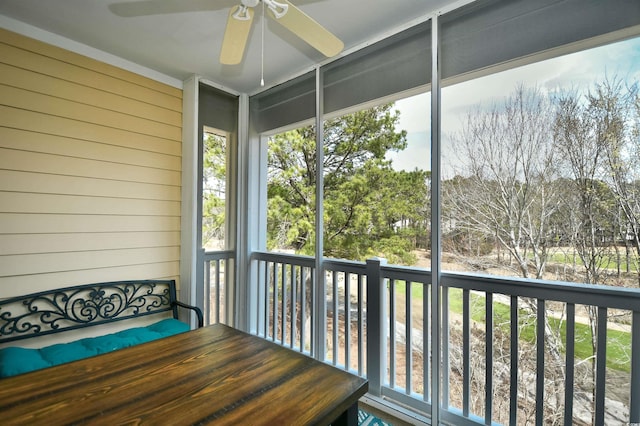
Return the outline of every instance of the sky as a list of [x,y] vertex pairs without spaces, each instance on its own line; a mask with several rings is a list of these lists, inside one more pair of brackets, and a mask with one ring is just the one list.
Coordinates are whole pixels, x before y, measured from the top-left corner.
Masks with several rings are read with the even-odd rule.
[[[631,81],[640,81],[640,37],[603,46],[531,64],[450,86],[442,89],[442,138],[443,164],[454,157],[447,146],[448,137],[459,130],[466,113],[478,105],[487,107],[511,94],[518,84],[523,83],[528,87],[537,87],[544,92],[548,93],[560,90],[574,89],[578,90],[587,89],[596,81],[601,81],[605,76],[622,78]],[[387,155],[393,162],[394,168],[399,170],[430,169],[430,93],[426,93],[396,101],[396,107],[400,112],[399,128],[407,131],[408,146],[404,151]]]

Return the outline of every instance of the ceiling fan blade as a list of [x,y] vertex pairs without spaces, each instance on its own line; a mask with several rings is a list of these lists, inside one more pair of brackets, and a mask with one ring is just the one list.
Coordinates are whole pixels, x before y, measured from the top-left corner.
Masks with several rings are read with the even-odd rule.
[[271,17],[284,26],[310,45],[328,57],[334,56],[341,52],[344,48],[343,42],[316,21],[288,1],[284,0],[277,0],[288,6],[286,12],[282,14],[277,14],[270,8],[269,13]]
[[247,8],[243,6],[235,6],[230,11],[224,36],[220,56],[220,63],[227,65],[233,65],[238,64],[242,61],[246,45],[254,16],[254,12],[252,8]]

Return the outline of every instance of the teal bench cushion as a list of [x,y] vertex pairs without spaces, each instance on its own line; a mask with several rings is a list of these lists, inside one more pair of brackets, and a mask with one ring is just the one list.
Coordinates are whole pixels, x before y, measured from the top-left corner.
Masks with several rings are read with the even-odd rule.
[[189,325],[178,320],[174,319],[166,319],[150,325],[147,328],[152,331],[156,332],[163,336],[167,336],[189,331],[190,329]]
[[72,342],[54,345],[35,350],[39,351],[43,359],[52,365],[56,365],[74,361],[96,355],[97,351],[86,348],[83,344],[81,340]]
[[18,347],[8,347],[0,350],[0,377],[7,377],[24,373],[52,366],[51,363],[43,359],[38,349],[29,349]]
[[0,349],[0,377],[7,377],[73,361],[143,343],[191,330],[189,325],[175,319],[169,318],[145,327],[139,327],[123,330],[119,332],[102,336],[82,339],[67,343],[53,345],[38,349],[29,349],[17,347],[9,347]]

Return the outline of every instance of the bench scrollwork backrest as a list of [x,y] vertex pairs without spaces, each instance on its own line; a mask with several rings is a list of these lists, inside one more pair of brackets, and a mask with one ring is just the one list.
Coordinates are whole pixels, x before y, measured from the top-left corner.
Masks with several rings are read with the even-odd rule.
[[142,281],[126,281],[92,284],[52,290],[17,297],[0,301],[0,342],[6,342],[73,329],[168,311],[173,311],[175,316],[175,303],[176,299],[175,280],[144,280]]

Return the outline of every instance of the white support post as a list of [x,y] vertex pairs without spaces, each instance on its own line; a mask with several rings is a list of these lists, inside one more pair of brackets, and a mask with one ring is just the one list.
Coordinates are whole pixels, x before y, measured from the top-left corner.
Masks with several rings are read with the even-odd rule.
[[255,235],[255,228],[250,221],[251,213],[255,208],[251,183],[255,182],[252,178],[251,171],[252,145],[249,139],[249,102],[247,94],[239,95],[238,112],[238,131],[235,186],[237,196],[235,217],[238,225],[236,229],[235,262],[235,295],[235,326],[239,329],[250,332],[251,324],[255,324],[255,317],[257,308],[256,291],[252,286],[255,281],[250,278],[250,263],[249,259],[251,243],[250,238]]
[[436,13],[432,19],[432,31],[431,38],[432,42],[431,109],[431,268],[432,274],[431,297],[431,379],[431,424],[438,425],[440,420],[440,407],[441,397],[440,392],[441,344],[441,302],[440,294],[441,276],[441,211],[440,207],[441,202],[441,104],[440,65],[440,50],[439,17]]
[[367,308],[366,309],[367,351],[366,356],[367,374],[367,378],[369,382],[369,394],[377,397],[381,397],[381,390],[386,369],[386,355],[384,352],[385,345],[387,338],[387,330],[384,313],[385,311],[385,287],[381,275],[380,266],[387,263],[385,259],[377,258],[373,258],[366,261],[367,280],[366,291]]
[[[182,142],[182,179],[181,202],[181,241],[179,298],[181,302],[197,306],[204,311],[204,296],[198,298],[198,259],[199,253],[198,228],[198,212],[197,208],[198,192],[198,114],[199,80],[197,76],[192,76],[183,83],[183,119]],[[195,319],[189,322],[195,327]],[[204,288],[200,288],[201,292],[204,293]],[[188,321],[187,317],[182,319]]]
[[323,236],[324,225],[323,220],[324,211],[323,206],[324,165],[323,132],[324,99],[323,94],[323,75],[319,66],[316,70],[316,188],[316,211],[315,224],[316,230],[315,253],[315,288],[315,310],[314,315],[315,319],[314,326],[315,332],[313,341],[314,343],[312,350],[313,356],[319,360],[324,361],[326,350],[326,282],[324,273]]

